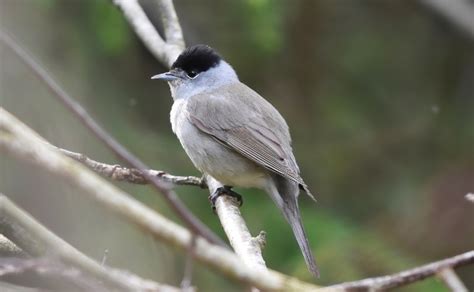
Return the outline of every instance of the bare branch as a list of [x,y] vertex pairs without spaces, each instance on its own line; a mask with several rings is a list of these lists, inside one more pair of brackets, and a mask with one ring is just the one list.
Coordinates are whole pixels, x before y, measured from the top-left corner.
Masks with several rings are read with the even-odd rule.
[[[56,147],[63,154],[80,162],[97,173],[116,181],[123,181],[135,184],[147,184],[149,183],[141,171],[133,168],[128,168],[118,165],[108,164],[96,161],[83,154]],[[146,170],[148,176],[152,176],[174,185],[184,185],[197,186],[203,188],[207,188],[206,182],[200,178],[192,176],[178,176],[172,175],[160,170]]]
[[125,17],[143,42],[153,55],[166,66],[170,67],[179,54],[184,50],[184,43],[181,28],[172,1],[168,0],[157,0],[161,15],[166,38],[166,41],[161,37],[153,25],[150,21],[137,0],[113,0],[114,4],[121,9]]
[[[238,204],[230,197],[225,196],[218,199],[216,203],[217,214],[234,250],[247,265],[254,268],[266,270],[266,266],[262,255],[261,246],[265,245],[264,232],[260,234],[256,239],[252,237],[241,215]],[[141,172],[136,169],[129,169],[121,166],[102,163],[91,159],[83,154],[72,152],[68,150],[56,148],[62,153],[82,163],[96,172],[117,181],[125,181],[133,183],[142,184],[147,183]],[[203,187],[207,187],[205,180],[194,177],[183,177],[170,175],[162,171],[151,170],[147,170],[149,175],[158,177],[168,182],[175,184],[191,185]],[[221,185],[210,177],[206,179],[213,186],[210,190],[211,193]]]
[[474,250],[449,258],[422,266],[401,272],[396,274],[366,279],[357,281],[344,283],[327,287],[320,290],[323,291],[328,291],[325,289],[333,289],[341,291],[369,291],[386,290],[406,285],[430,277],[447,268],[454,268],[474,263]]
[[202,236],[211,242],[219,245],[226,246],[224,242],[192,213],[179,198],[173,190],[171,190],[169,185],[152,176],[149,176],[146,171],[149,167],[131,153],[116,140],[107,132],[86,112],[84,108],[65,92],[47,72],[25,51],[10,37],[0,30],[0,38],[24,63],[30,67],[33,71],[48,87],[54,94],[72,113],[76,115],[85,126],[116,155],[125,161],[134,168],[141,170],[144,176],[157,191],[162,194],[167,203],[171,206],[172,210],[176,213],[191,230],[197,234]]
[[466,33],[472,38],[474,38],[474,3],[468,0],[420,0],[420,2],[431,9],[451,23]]
[[[245,264],[254,269],[265,271],[267,270],[259,244],[252,237],[241,215],[238,204],[234,198],[227,196],[220,196],[216,201],[216,211],[225,232],[229,240],[231,245],[236,253],[242,260]],[[218,188],[223,185],[211,177],[205,177],[211,194]]]
[[130,273],[110,268],[106,268],[82,253],[57,236],[37,221],[27,213],[19,208],[5,196],[0,193],[0,232],[12,241],[24,251],[33,256],[49,256],[53,255],[65,263],[77,268],[89,274],[106,283],[107,285],[127,291],[141,291],[145,290],[158,291],[162,288],[168,286],[142,279]]
[[456,292],[468,292],[467,288],[465,286],[457,275],[453,270],[452,268],[447,268],[438,272],[438,277],[441,278],[446,285],[451,291]]
[[[160,12],[162,22],[167,43],[178,46],[182,51],[185,47],[182,30],[179,21],[177,14],[175,10],[174,5],[172,0],[155,0]],[[172,61],[174,61],[180,52],[173,58],[172,57]]]
[[[42,138],[6,111],[0,108],[0,150],[32,164],[36,165],[61,178],[84,191],[83,194],[88,196],[106,208],[139,227],[161,241],[182,251],[187,249],[192,243],[193,234],[186,229],[162,216],[113,185],[101,178],[81,164],[63,155],[54,148],[44,142]],[[194,255],[196,260],[238,282],[253,286],[263,290],[276,291],[309,291],[317,289],[318,287],[281,274],[274,271],[265,271],[253,269],[244,264],[234,253],[223,247],[211,244],[201,237],[197,237]]]

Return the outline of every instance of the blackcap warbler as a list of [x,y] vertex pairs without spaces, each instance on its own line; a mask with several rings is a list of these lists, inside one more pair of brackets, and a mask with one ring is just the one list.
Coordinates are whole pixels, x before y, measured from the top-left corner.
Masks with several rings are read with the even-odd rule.
[[172,128],[192,162],[204,174],[210,176],[222,183],[225,187],[216,191],[220,193],[235,194],[230,187],[253,187],[263,189],[279,208],[290,225],[300,247],[309,270],[315,276],[320,275],[302,224],[298,204],[298,196],[301,189],[314,199],[302,178],[292,150],[291,139],[288,126],[281,114],[266,100],[246,85],[240,82],[234,70],[216,51],[205,45],[195,45],[182,52],[172,66],[171,71],[151,77],[168,82],[174,102],[170,114]]

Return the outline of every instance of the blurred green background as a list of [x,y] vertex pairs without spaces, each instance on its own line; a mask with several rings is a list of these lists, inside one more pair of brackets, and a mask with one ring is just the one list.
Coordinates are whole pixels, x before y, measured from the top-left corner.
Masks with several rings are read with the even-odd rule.
[[[295,153],[304,177],[319,201],[316,205],[303,195],[300,199],[303,219],[321,270],[321,278],[314,282],[324,285],[391,273],[474,248],[474,206],[464,199],[465,194],[474,191],[474,40],[416,1],[274,0],[217,1],[205,0],[176,0],[175,4],[188,45],[205,42],[217,49],[234,67],[242,80],[268,99],[284,116],[291,128]],[[116,138],[153,168],[183,175],[198,175],[171,130],[168,114],[172,103],[167,84],[150,80],[150,76],[165,70],[143,46],[112,1],[100,0],[0,0],[1,28],[12,35]],[[107,248],[109,265],[131,270],[142,276],[177,285],[183,274],[183,256],[155,241],[96,205],[75,189],[40,169],[1,155],[0,190],[66,240],[99,261]],[[53,98],[44,85],[9,51],[1,44],[0,102],[2,106],[25,122],[53,144],[111,164],[118,161],[66,109]],[[277,209],[262,191],[238,190],[245,196],[242,211],[252,232],[266,230],[268,246],[263,253],[269,267],[312,282],[292,233]],[[206,190],[180,186],[177,191],[192,211],[221,236],[225,236],[209,205]],[[193,282],[202,291],[239,291],[240,287],[198,265]],[[120,187],[155,209],[177,220],[162,199],[147,187],[119,183]],[[440,281],[432,279],[410,286],[402,291],[447,291]],[[458,269],[469,289],[474,289],[474,267]],[[151,19],[159,25],[158,9],[151,1],[141,1]]]

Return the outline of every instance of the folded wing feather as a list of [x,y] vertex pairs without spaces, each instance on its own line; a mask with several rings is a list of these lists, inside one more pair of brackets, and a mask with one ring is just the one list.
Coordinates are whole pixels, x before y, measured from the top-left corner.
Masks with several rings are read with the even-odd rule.
[[[187,112],[190,122],[201,131],[211,136],[221,143],[267,169],[275,173],[293,181],[301,186],[309,196],[314,199],[300,175],[291,147],[291,140],[287,124],[283,118],[273,106],[251,89],[242,83],[236,83],[230,85],[226,85],[210,94],[203,93],[190,98],[187,103]],[[240,97],[221,98],[230,92]]]

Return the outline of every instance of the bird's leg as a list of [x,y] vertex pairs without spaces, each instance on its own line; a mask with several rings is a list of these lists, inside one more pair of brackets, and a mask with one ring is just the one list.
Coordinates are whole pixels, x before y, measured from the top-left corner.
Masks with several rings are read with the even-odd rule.
[[209,197],[213,211],[215,212],[215,205],[216,201],[219,196],[224,195],[230,196],[236,198],[239,204],[239,208],[243,203],[243,199],[241,195],[231,190],[232,186],[224,186],[216,189]]

